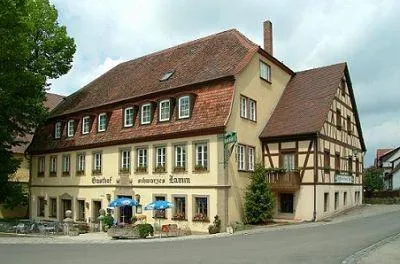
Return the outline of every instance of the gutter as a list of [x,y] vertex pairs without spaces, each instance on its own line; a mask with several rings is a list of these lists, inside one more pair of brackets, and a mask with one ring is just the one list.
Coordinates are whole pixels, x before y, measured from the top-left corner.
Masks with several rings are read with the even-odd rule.
[[318,132],[317,135],[315,139],[314,150],[314,172],[313,191],[313,211],[312,222],[316,222],[316,185],[318,178]]

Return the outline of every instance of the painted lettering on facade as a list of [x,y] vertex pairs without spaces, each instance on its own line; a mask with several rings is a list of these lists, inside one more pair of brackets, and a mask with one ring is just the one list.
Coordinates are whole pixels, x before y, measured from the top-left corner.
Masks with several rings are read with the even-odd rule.
[[112,182],[112,177],[107,178],[105,177],[100,178],[98,177],[92,177],[92,184],[111,184]]

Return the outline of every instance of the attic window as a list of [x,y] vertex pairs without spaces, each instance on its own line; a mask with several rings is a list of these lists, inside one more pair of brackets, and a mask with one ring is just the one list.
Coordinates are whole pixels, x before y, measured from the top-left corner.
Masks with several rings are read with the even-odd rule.
[[160,81],[167,81],[174,73],[174,71],[169,71],[171,72],[166,72],[160,79]]

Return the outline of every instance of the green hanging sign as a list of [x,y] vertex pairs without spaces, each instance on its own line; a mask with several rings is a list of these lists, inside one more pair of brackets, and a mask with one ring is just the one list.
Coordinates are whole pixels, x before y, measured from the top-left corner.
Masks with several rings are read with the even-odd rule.
[[226,132],[224,136],[224,144],[235,143],[237,142],[237,132],[233,131],[229,132]]

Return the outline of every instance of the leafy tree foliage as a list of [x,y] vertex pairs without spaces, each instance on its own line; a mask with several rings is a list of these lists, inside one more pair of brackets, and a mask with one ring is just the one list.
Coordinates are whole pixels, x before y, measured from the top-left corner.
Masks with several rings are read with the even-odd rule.
[[20,139],[26,135],[33,133],[34,129],[44,121],[47,111],[42,104],[45,99],[45,90],[48,85],[48,79],[54,79],[68,72],[72,65],[72,61],[75,48],[74,40],[67,35],[66,28],[58,24],[57,20],[58,14],[54,6],[49,4],[48,0],[0,0],[0,112],[0,202],[6,201],[10,194],[16,191],[16,187],[9,182],[9,175],[13,174],[18,168],[20,161],[13,157],[11,151],[12,147],[24,143]]
[[245,211],[244,209],[246,223],[253,224],[261,224],[272,218],[275,204],[275,200],[273,194],[269,185],[266,180],[267,170],[261,165],[257,165],[255,170],[251,176],[251,182],[247,187],[245,199]]
[[371,194],[375,191],[379,191],[383,189],[383,177],[382,179],[383,170],[380,168],[370,167],[366,169],[365,169],[363,173],[363,178],[364,188],[367,197],[371,197]]

